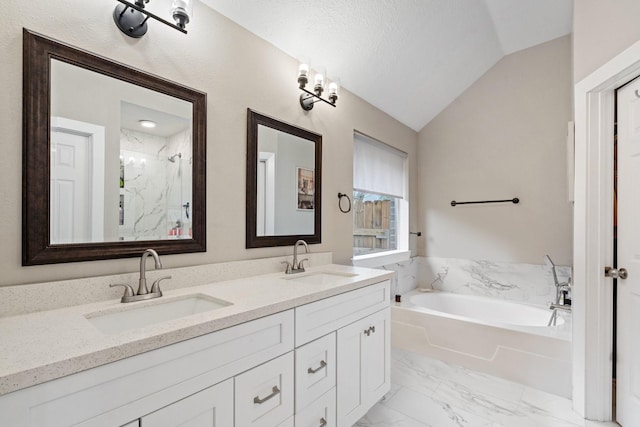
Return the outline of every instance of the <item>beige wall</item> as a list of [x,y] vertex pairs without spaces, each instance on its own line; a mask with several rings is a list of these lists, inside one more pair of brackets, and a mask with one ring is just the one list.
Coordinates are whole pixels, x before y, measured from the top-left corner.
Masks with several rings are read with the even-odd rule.
[[[415,200],[417,133],[344,90],[336,108],[318,104],[310,114],[299,108],[295,75],[298,65],[295,60],[200,3],[196,4],[195,16],[186,36],[157,22],[150,22],[148,35],[138,40],[128,38],[115,27],[112,16],[116,1],[35,0],[28,2],[9,1],[0,16],[0,84],[3,88],[0,116],[3,144],[0,168],[3,172],[0,195],[2,218],[0,225],[2,271],[0,285],[28,283],[136,271],[137,260],[129,259],[44,266],[21,267],[21,138],[22,26],[143,70],[206,92],[208,96],[207,175],[207,253],[163,256],[163,265],[172,267],[291,254],[291,247],[245,250],[245,189],[246,111],[248,107],[323,135],[323,199],[322,244],[311,246],[312,251],[332,251],[336,262],[348,264],[351,254],[351,216],[339,212],[337,192],[352,192],[352,142],[354,128],[409,153],[411,176],[411,199]],[[149,4],[157,12],[168,17],[169,0],[155,0]],[[412,203],[411,220],[416,218],[416,203]]]
[[[566,150],[567,121],[571,120],[571,39],[567,36],[507,56],[499,62],[420,132],[418,149],[419,225],[425,233],[420,241],[418,254],[426,256],[465,258],[513,262],[540,263],[547,252],[558,264],[571,264],[572,239],[571,206],[567,201]],[[478,205],[451,207],[450,201],[505,199],[520,197],[520,204]]]
[[573,38],[574,60],[574,82],[578,82],[602,65],[640,39],[640,1],[636,0],[575,0],[574,5],[574,34]]

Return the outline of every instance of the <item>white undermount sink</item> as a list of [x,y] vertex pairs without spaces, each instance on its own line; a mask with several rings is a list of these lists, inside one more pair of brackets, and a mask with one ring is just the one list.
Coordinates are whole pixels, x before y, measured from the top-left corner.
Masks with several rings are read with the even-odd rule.
[[357,276],[357,274],[349,273],[320,271],[320,272],[299,273],[295,274],[290,277],[285,277],[285,280],[295,281],[301,283],[321,285],[328,284],[337,283],[344,280]]
[[150,304],[141,306],[136,303],[128,303],[114,310],[86,314],[85,318],[98,329],[105,334],[113,334],[128,330],[135,329],[208,311],[219,309],[232,305],[232,303],[214,298],[201,294],[195,294],[182,297],[178,297],[166,300],[159,299]]

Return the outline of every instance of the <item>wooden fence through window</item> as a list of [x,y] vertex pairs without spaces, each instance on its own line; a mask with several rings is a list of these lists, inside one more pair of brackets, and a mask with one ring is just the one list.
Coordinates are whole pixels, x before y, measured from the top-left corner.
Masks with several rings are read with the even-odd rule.
[[364,201],[355,199],[353,208],[354,217],[354,247],[361,251],[365,249],[389,249],[390,241],[391,209],[391,200]]

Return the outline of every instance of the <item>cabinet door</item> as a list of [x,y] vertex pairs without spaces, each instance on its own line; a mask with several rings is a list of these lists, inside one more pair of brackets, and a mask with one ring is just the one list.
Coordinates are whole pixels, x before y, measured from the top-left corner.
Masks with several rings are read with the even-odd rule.
[[233,425],[233,378],[201,391],[143,417],[140,420],[140,427],[228,427]]
[[366,396],[365,400],[369,406],[366,411],[385,395],[390,389],[390,307],[367,318],[369,325],[366,330],[363,327],[364,340],[364,351],[362,355],[362,369],[363,373],[362,378],[363,382],[362,387],[366,391]]
[[337,427],[350,427],[362,417],[390,388],[390,308],[386,308],[337,331]]

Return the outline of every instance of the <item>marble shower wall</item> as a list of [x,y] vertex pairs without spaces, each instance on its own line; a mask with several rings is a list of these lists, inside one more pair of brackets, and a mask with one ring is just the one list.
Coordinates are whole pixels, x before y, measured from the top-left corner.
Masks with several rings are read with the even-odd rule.
[[[166,138],[121,128],[120,153],[124,162],[124,188],[119,189],[124,198],[124,223],[119,228],[119,236],[121,240],[152,239],[166,239],[180,220],[185,235],[188,235],[189,225],[191,218],[187,219],[182,205],[191,200],[191,138],[188,130]],[[170,162],[167,158],[181,152],[182,157],[176,157],[174,162]]]
[[[392,293],[402,293],[407,292],[417,287],[421,287],[461,294],[470,294],[545,306],[555,299],[555,286],[551,267],[543,264],[524,264],[462,259],[427,257],[416,257],[406,261],[384,266],[383,269],[397,271],[396,275],[392,281]],[[559,282],[566,282],[572,273],[570,267],[562,266],[557,266],[556,270]]]

